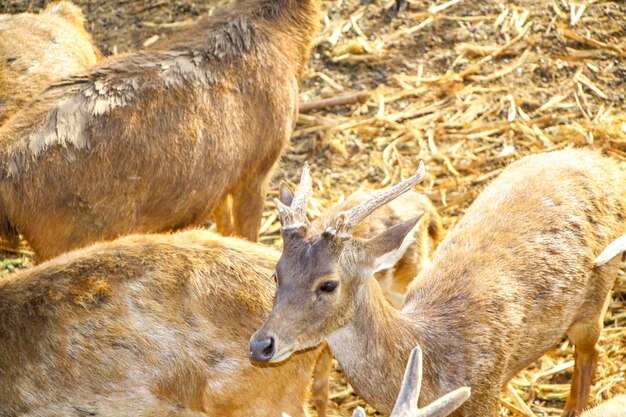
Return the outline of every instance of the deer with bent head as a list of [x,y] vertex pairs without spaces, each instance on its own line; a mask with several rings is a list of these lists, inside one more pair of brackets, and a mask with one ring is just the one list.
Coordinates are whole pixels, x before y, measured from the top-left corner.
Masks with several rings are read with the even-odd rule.
[[66,0],[49,4],[40,14],[25,13],[13,15],[0,14],[0,126],[54,81],[64,77],[82,72],[95,65],[100,58],[100,53],[85,28],[85,19],[81,9]]
[[401,312],[388,304],[373,274],[402,256],[408,234],[418,219],[400,223],[369,239],[356,239],[351,233],[355,226],[375,209],[391,201],[421,181],[425,173],[423,164],[413,177],[389,189],[377,192],[370,200],[332,218],[323,234],[312,233],[305,213],[311,184],[308,168],[304,170],[299,188],[290,205],[277,200],[285,247],[275,270],[278,287],[271,315],[251,339],[251,357],[258,362],[281,362],[294,352],[315,346],[325,339],[353,387],[369,403],[383,412],[390,412],[398,393],[406,359],[415,344],[424,350],[424,384],[420,401],[426,404],[461,386],[472,387],[472,396],[453,416],[496,416],[500,389],[511,377],[559,343],[565,334],[576,347],[576,362],[571,392],[564,415],[571,417],[586,407],[597,356],[595,347],[616,271],[614,263],[595,269],[592,262],[603,247],[624,231],[626,178],[614,161],[589,150],[567,150],[526,157],[507,168],[474,202],[458,225],[447,234],[434,256],[432,264],[413,280]]
[[270,311],[275,288],[270,276],[279,254],[260,245],[199,230],[193,230],[170,235],[134,235],[72,252],[0,281],[0,415],[44,417],[61,416],[190,416],[275,417],[286,411],[295,417],[304,417],[303,405],[318,351],[303,352],[287,363],[276,365],[258,365],[251,363],[247,354],[248,339]]
[[0,232],[6,239],[15,241],[21,232],[41,261],[95,241],[111,239],[123,234],[174,230],[204,223],[214,216],[220,233],[256,240],[265,199],[266,184],[273,167],[288,142],[297,115],[299,78],[309,57],[320,14],[320,0],[238,0],[202,20],[191,29],[152,49],[108,59],[84,74],[58,81],[0,128]]

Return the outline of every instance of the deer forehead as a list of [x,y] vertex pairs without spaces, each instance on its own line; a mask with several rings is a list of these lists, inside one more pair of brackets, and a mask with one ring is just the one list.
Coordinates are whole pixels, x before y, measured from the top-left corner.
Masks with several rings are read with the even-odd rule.
[[308,240],[303,238],[290,240],[285,240],[285,248],[276,268],[279,279],[296,280],[299,282],[312,282],[323,276],[332,274],[336,271],[336,267],[334,249],[331,241],[322,237],[318,237]]

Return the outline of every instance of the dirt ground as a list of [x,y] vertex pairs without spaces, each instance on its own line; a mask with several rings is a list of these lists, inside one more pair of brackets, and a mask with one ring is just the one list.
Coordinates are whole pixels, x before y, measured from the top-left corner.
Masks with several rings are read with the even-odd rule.
[[[626,1],[512,0],[413,0],[398,17],[388,10],[393,0],[326,0],[322,32],[302,84],[302,102],[363,92],[370,95],[365,103],[331,107],[301,114],[292,142],[276,172],[272,194],[268,197],[262,230],[262,242],[280,247],[279,227],[272,202],[279,179],[296,182],[304,160],[313,164],[315,183],[312,216],[364,184],[378,188],[410,175],[420,159],[425,161],[429,175],[421,188],[438,207],[447,229],[453,226],[483,187],[509,163],[528,154],[573,146],[596,148],[626,164]],[[100,0],[79,0],[89,22],[89,28],[105,56],[127,52],[147,46],[191,25],[200,15],[211,12],[222,1]],[[572,368],[573,348],[565,339],[561,345],[514,378],[501,397],[501,415],[559,416],[568,392]],[[616,282],[614,296],[606,316],[597,376],[592,393],[595,402],[626,391],[626,276],[622,273]],[[336,367],[333,373],[330,416],[349,416],[356,405],[362,405]],[[40,10],[45,0],[0,1],[0,13]],[[32,265],[26,250],[19,254],[6,254],[0,266],[3,274]],[[367,415],[378,415],[370,407]]]

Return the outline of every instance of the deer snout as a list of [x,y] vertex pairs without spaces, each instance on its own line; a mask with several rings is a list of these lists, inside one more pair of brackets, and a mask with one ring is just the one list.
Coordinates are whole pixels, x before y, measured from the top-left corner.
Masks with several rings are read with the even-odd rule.
[[250,356],[253,361],[265,363],[271,361],[275,353],[275,341],[274,337],[268,336],[260,336],[254,335],[250,341]]

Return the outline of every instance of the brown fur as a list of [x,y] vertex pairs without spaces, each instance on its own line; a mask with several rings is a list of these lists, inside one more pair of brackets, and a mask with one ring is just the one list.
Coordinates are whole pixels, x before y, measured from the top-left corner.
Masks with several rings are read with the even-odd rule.
[[[219,233],[240,235],[250,240],[257,239],[268,177],[290,136],[297,111],[298,79],[308,59],[319,16],[320,0],[240,0],[225,7],[197,24],[194,28],[151,50],[105,60],[86,74],[65,79],[51,87],[0,129],[0,222],[22,233],[42,260],[76,247],[133,232],[150,232],[176,229],[207,222],[215,208],[220,215],[216,218]],[[232,213],[224,201],[232,195]]]
[[91,37],[85,29],[85,20],[81,10],[70,2],[63,1],[56,3],[52,3],[39,14],[24,13],[16,15],[0,15],[0,126],[54,81],[64,77],[82,72],[94,65],[100,59],[100,54]]
[[[406,360],[413,346],[420,345],[424,352],[424,382],[420,403],[427,404],[454,389],[464,386],[472,387],[472,396],[453,416],[496,417],[500,388],[515,374],[559,343],[565,334],[576,347],[577,361],[572,393],[565,415],[572,416],[586,407],[586,392],[593,370],[596,343],[602,327],[602,317],[617,270],[615,261],[597,269],[592,262],[603,248],[624,232],[626,177],[615,162],[589,150],[566,150],[527,157],[511,165],[479,197],[440,245],[431,264],[412,283],[402,310],[398,312],[386,302],[380,286],[372,276],[380,257],[395,253],[415,222],[402,223],[367,241],[345,238],[335,234],[306,236],[301,232],[284,231],[285,248],[277,267],[279,287],[271,315],[252,340],[274,337],[275,359],[284,359],[292,352],[326,340],[353,387],[372,405],[383,412],[390,412],[398,393]],[[319,290],[326,281],[339,281],[337,289],[329,294]],[[307,274],[307,270],[330,270],[325,276]]]
[[626,395],[619,395],[583,413],[581,417],[626,417]]
[[247,357],[248,339],[271,309],[274,286],[271,276],[278,254],[272,250],[237,239],[221,237],[206,231],[195,230],[171,235],[136,235],[70,253],[3,280],[0,285],[0,415],[47,416],[246,416],[276,417],[284,410],[294,416],[304,416],[302,407],[317,351],[309,351],[280,366],[256,366]]

